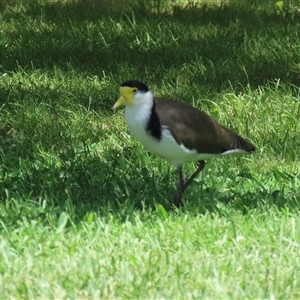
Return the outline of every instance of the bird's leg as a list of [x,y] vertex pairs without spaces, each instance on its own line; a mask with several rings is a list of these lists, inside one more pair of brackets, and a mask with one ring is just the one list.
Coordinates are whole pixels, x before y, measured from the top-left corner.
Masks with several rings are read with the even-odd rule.
[[181,199],[182,194],[184,191],[191,183],[203,169],[205,165],[205,161],[201,160],[202,161],[198,161],[198,167],[196,170],[184,184],[184,182],[182,168],[182,166],[178,167],[178,172],[179,178],[177,186],[177,192],[174,197],[174,205],[179,208],[183,206]]
[[177,167],[178,172],[178,176],[177,191],[174,197],[174,205],[179,208],[180,207],[183,205],[181,201],[181,196],[184,190],[184,181],[183,177],[182,166],[178,166],[180,167]]
[[205,166],[205,161],[201,160],[202,161],[198,161],[198,168],[196,170],[185,183],[183,187],[182,193],[183,191],[184,193],[184,191],[198,175],[203,169]]

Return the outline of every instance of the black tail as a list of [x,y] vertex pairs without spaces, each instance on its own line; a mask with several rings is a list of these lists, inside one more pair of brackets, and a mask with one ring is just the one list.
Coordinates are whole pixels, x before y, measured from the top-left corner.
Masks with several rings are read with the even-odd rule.
[[243,138],[237,134],[225,128],[224,128],[230,136],[231,138],[231,142],[230,149],[240,149],[249,152],[254,152],[256,148],[255,147],[255,146],[250,143]]

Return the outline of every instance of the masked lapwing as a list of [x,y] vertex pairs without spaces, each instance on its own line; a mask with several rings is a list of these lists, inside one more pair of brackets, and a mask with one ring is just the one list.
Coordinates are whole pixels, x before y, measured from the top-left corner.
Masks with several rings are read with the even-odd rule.
[[[123,104],[126,106],[125,113],[125,118],[131,133],[144,145],[146,149],[158,156],[166,160],[177,168],[179,178],[177,186],[177,191],[174,197],[174,205],[178,207],[182,206],[181,196],[184,191],[205,166],[205,160],[212,157],[222,156],[235,153],[249,153],[254,151],[255,147],[244,139],[221,125],[210,116],[194,107],[177,101],[158,98],[154,97],[152,93],[144,83],[134,80],[130,80],[121,84],[120,91],[120,97],[113,107],[115,109]],[[184,181],[182,167],[184,163],[192,162],[198,161],[198,167],[188,180]]]

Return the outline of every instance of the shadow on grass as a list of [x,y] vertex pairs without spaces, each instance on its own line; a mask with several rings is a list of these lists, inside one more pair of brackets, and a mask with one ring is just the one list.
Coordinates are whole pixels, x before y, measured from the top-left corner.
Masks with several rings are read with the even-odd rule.
[[[112,212],[119,212],[123,211],[125,215],[145,207],[154,208],[156,203],[167,205],[166,197],[171,188],[168,184],[167,178],[161,179],[167,174],[162,174],[158,176],[139,164],[129,164],[129,159],[134,160],[132,148],[128,147],[121,151],[112,149],[100,155],[90,151],[88,147],[79,151],[73,148],[61,151],[58,158],[53,159],[44,155],[39,156],[35,150],[33,156],[22,159],[11,151],[11,156],[0,156],[3,176],[0,182],[0,199],[9,203],[13,198],[17,202],[34,203],[38,206],[48,202],[48,209],[56,211],[57,217],[63,212],[67,212],[74,217],[74,221],[82,221],[85,215],[92,211],[105,215]],[[37,217],[35,213],[44,215],[45,211],[40,209],[29,212],[25,209],[21,211],[26,215],[34,214],[33,220]]]
[[234,191],[231,195],[214,190],[208,189],[209,190],[204,190],[199,200],[199,204],[196,209],[194,204],[190,202],[187,203],[187,209],[193,208],[193,209],[202,213],[211,212],[226,216],[229,210],[229,207],[241,212],[242,214],[246,214],[253,210],[261,209],[262,213],[266,211],[266,207],[276,206],[278,210],[284,210],[299,211],[299,206],[300,194],[294,191],[284,191],[276,190],[269,192],[257,187],[256,192],[250,191],[246,192],[238,191]]
[[[14,31],[7,30],[6,37],[7,43],[1,45],[0,58],[2,71],[6,72],[15,70],[17,64],[24,68],[29,67],[51,69],[54,65],[67,70],[71,67],[80,72],[95,74],[118,74],[123,67],[132,70],[131,74],[145,81],[174,82],[183,77],[191,84],[202,85],[220,90],[229,82],[244,84],[259,85],[268,80],[279,78],[296,84],[300,83],[300,72],[298,64],[300,55],[295,45],[299,43],[298,37],[300,13],[281,14],[276,11],[275,6],[267,9],[260,5],[242,4],[232,4],[217,6],[188,6],[184,8],[175,7],[172,14],[156,14],[143,11],[137,8],[132,9],[129,2],[122,1],[122,5],[106,2],[79,1],[62,4],[55,2],[49,2],[39,6],[33,1],[28,1],[18,13],[8,8],[3,20],[9,22],[12,17],[20,21]],[[173,76],[162,71],[175,68]],[[185,66],[192,67],[187,72]],[[202,65],[198,69],[194,65]],[[35,21],[35,26],[30,25]]]
[[[168,172],[158,169],[150,171],[140,163],[136,162],[136,150],[129,147],[121,151],[112,149],[100,156],[87,148],[79,152],[71,148],[66,151],[60,151],[59,160],[52,161],[45,156],[19,161],[21,165],[16,170],[9,170],[10,159],[1,162],[3,167],[3,177],[0,188],[0,198],[5,201],[8,208],[11,202],[14,206],[10,221],[14,225],[23,216],[27,219],[35,220],[40,219],[47,223],[49,215],[55,215],[58,219],[62,212],[67,212],[75,223],[84,220],[87,214],[94,212],[98,215],[105,217],[111,213],[118,216],[122,222],[134,216],[135,212],[141,210],[150,212],[157,211],[157,205],[162,205],[167,212],[172,212],[176,211],[172,205],[172,198],[175,192],[176,172],[170,168]],[[286,209],[293,210],[299,210],[300,194],[292,190],[280,191],[276,190],[269,192],[258,186],[251,192],[234,189],[228,192],[221,192],[217,187],[213,187],[201,189],[201,184],[194,183],[190,188],[185,191],[184,198],[195,199],[186,201],[183,210],[200,214],[211,212],[226,216],[230,207],[243,213],[260,208],[264,211],[267,206],[275,206],[280,210]],[[27,204],[20,205],[23,200]],[[13,162],[14,168],[18,165]],[[28,207],[35,207],[33,210]],[[19,214],[15,213],[19,209]]]

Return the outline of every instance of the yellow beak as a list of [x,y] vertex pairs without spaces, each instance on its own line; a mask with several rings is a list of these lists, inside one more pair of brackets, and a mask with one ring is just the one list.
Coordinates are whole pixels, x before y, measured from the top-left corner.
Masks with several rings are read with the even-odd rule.
[[121,87],[120,90],[120,97],[115,104],[114,103],[113,109],[115,109],[122,105],[122,104],[130,106],[133,104],[134,92],[133,93],[134,88],[128,87]]
[[113,108],[114,110],[123,104],[124,104],[124,103],[126,100],[124,96],[122,94],[120,97],[114,105]]

